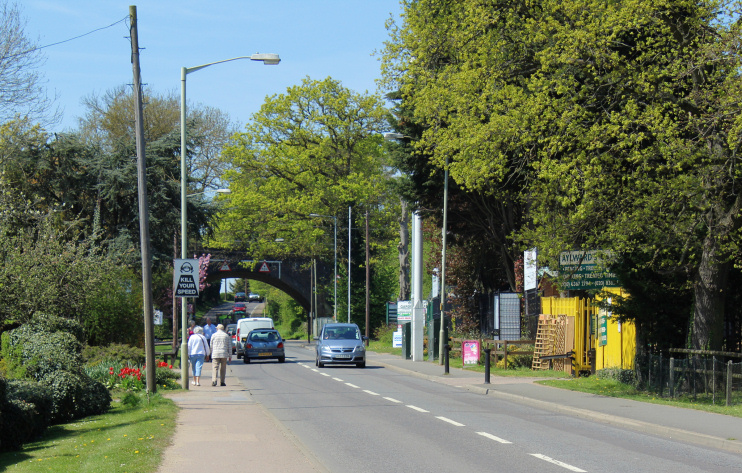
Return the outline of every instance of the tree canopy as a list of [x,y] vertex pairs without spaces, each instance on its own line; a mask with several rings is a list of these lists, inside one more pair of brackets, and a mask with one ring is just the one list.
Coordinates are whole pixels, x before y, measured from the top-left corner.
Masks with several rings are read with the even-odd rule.
[[740,33],[739,2],[667,0],[600,2],[589,0],[535,2],[418,0],[405,2],[404,25],[392,28],[384,65],[387,83],[398,86],[415,123],[424,129],[417,144],[439,168],[448,160],[452,178],[464,189],[503,203],[507,197],[526,209],[525,225],[512,227],[510,236],[525,246],[537,245],[543,263],[555,265],[560,251],[576,249],[603,249],[638,263],[635,269],[684,274],[694,292],[693,345],[702,348],[721,346],[724,299],[728,271],[739,258],[740,196],[736,184],[739,147]]
[[[371,209],[376,228],[385,228],[389,206],[387,178],[389,171],[384,160],[381,133],[385,125],[385,110],[380,97],[353,93],[331,77],[320,81],[307,78],[299,85],[288,88],[287,93],[268,97],[242,133],[238,134],[223,153],[233,169],[227,173],[232,193],[227,196],[228,209],[219,220],[219,243],[229,247],[245,248],[249,253],[256,255],[298,254],[307,255],[328,254],[327,238],[332,236],[333,220],[310,217],[311,213],[337,218],[340,229],[349,207],[356,207],[356,218],[360,210]],[[285,241],[278,246],[274,240],[280,237]]]

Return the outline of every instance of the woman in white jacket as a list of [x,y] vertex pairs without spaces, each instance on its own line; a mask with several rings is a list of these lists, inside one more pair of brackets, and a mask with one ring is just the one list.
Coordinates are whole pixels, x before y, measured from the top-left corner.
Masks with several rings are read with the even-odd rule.
[[203,335],[203,330],[201,326],[196,326],[193,335],[188,338],[188,352],[189,360],[191,364],[194,378],[191,384],[200,386],[200,379],[202,367],[205,359],[210,353],[209,345],[206,339]]

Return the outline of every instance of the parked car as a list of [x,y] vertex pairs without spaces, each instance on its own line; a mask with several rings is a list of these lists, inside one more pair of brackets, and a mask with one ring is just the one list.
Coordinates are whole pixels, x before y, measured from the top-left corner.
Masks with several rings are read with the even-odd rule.
[[232,343],[232,353],[235,353],[236,349],[237,326],[237,324],[228,324],[225,330],[227,334],[231,337]]
[[366,364],[366,357],[365,342],[369,337],[362,336],[360,330],[356,324],[342,323],[331,323],[324,326],[316,339],[316,366],[322,368],[326,364],[356,364],[357,367],[364,368]]
[[278,331],[274,329],[254,329],[248,334],[244,349],[243,362],[247,364],[256,359],[277,359],[279,363],[285,362],[285,358],[284,343]]
[[256,317],[250,318],[242,318],[237,321],[237,337],[236,354],[238,359],[242,357],[244,353],[244,347],[250,332],[255,329],[273,329],[274,326],[272,318]]
[[263,302],[263,297],[256,293],[251,293],[253,292],[249,293],[248,300],[250,302]]
[[246,302],[247,300],[247,296],[245,292],[238,292],[235,294],[234,301],[235,302]]

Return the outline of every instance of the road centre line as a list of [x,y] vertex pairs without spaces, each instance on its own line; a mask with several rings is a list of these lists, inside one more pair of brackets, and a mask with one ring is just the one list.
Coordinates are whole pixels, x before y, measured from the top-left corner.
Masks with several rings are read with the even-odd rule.
[[402,401],[397,400],[393,398],[387,397],[383,397],[383,399],[387,400],[394,403],[402,403]]
[[370,395],[379,396],[379,394],[369,390],[364,390],[364,392],[370,394]]
[[326,373],[320,373],[321,375],[327,377],[329,377],[332,376]]
[[541,454],[530,454],[530,455],[543,460],[562,467],[575,472],[582,473],[586,473],[586,471],[571,465],[562,462]]
[[339,382],[343,382],[345,381],[341,379],[336,377],[333,377],[332,379]]
[[413,405],[406,405],[406,407],[410,408],[419,412],[425,413],[429,413],[430,412],[426,410],[415,406]]
[[344,383],[348,386],[353,388],[360,389],[360,387],[356,385],[349,383]]
[[443,421],[458,427],[464,427],[465,425],[448,418],[441,416],[436,416],[436,418]]
[[495,436],[486,432],[475,432],[479,435],[490,439],[503,444],[511,444],[513,443],[509,441]]

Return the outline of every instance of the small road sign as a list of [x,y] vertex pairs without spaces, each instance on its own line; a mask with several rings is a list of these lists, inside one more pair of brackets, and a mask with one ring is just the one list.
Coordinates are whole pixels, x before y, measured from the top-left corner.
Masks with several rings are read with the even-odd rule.
[[176,259],[174,262],[174,269],[173,282],[175,297],[198,297],[199,293],[199,270],[200,268],[198,259]]
[[259,270],[259,272],[270,272],[270,269],[267,263],[268,262],[263,262]]

